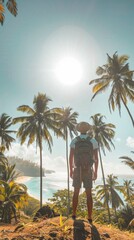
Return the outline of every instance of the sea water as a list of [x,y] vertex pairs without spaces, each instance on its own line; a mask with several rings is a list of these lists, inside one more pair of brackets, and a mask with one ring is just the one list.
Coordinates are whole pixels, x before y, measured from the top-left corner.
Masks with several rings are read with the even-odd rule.
[[[43,203],[48,202],[50,197],[51,198],[52,198],[54,193],[58,191],[58,190],[67,189],[67,176],[66,172],[53,172],[55,173],[48,174],[47,173],[45,177],[43,177],[42,182],[43,187],[42,189]],[[23,183],[27,186],[29,195],[30,195],[37,199],[40,199],[40,177],[33,177],[31,178],[25,182]],[[120,184],[118,185],[123,185],[124,180],[131,180],[133,184],[134,182],[134,175],[119,175],[117,181]],[[94,188],[98,185],[102,185],[103,183],[102,178],[98,178],[94,183],[93,181],[93,188]],[[70,190],[73,190],[72,184],[72,180],[70,178]],[[82,188],[81,191],[82,193]],[[119,194],[120,196],[120,193]]]

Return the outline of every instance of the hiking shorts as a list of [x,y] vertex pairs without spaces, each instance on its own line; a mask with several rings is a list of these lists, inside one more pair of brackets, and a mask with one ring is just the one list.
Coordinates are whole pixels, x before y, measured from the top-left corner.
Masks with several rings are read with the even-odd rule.
[[83,184],[83,186],[85,189],[92,188],[92,169],[90,168],[84,170],[80,168],[74,168],[73,179],[73,184],[72,184],[74,188],[81,188],[82,182]]

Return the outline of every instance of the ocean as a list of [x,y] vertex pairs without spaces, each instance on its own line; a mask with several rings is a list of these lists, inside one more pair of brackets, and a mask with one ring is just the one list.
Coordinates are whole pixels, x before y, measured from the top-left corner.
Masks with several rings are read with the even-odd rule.
[[[56,173],[46,174],[45,178],[44,176],[43,179],[43,203],[49,202],[48,201],[48,199],[53,197],[53,194],[58,190],[67,189],[67,176],[65,172],[54,172]],[[29,195],[30,195],[37,199],[40,199],[40,178],[38,177],[33,177],[23,182],[26,186],[27,186]],[[132,180],[133,184],[134,182],[134,175],[117,175],[118,179],[119,185],[123,185],[124,180]],[[98,185],[104,184],[103,183],[102,178],[98,178],[94,183],[93,181],[93,188],[94,188]],[[73,190],[72,184],[72,180],[70,178],[70,190]],[[81,191],[82,192],[83,188]]]

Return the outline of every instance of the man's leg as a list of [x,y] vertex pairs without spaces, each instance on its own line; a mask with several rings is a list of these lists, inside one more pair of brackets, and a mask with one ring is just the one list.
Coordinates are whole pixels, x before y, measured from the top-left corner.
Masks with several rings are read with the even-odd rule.
[[88,217],[89,220],[93,219],[92,218],[92,211],[93,203],[92,196],[92,192],[91,188],[87,188],[89,189],[86,189],[87,203]]
[[73,211],[72,216],[76,217],[74,216],[76,216],[76,212],[78,204],[78,200],[80,188],[74,188],[74,191],[72,205]]

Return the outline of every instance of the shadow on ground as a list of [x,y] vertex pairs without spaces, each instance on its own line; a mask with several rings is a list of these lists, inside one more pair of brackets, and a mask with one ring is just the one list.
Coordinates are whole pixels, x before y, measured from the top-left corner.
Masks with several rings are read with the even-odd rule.
[[74,225],[73,223],[74,230],[73,234],[74,240],[84,240],[88,239],[95,240],[101,240],[100,235],[97,229],[94,225],[91,225],[87,223],[85,225],[85,221],[81,220],[74,220]]

